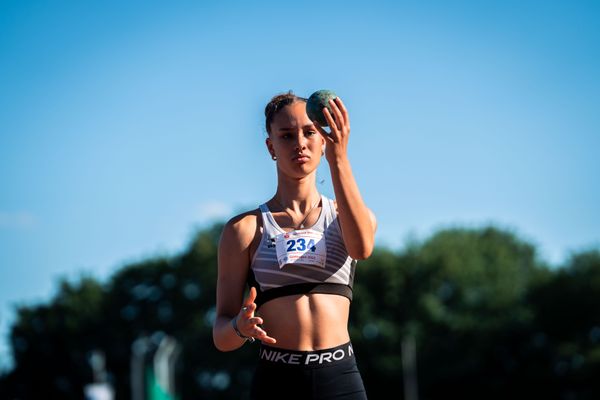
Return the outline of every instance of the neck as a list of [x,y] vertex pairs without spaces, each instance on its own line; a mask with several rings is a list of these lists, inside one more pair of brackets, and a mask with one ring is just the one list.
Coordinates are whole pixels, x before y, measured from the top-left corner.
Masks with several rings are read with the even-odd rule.
[[310,208],[319,200],[320,196],[316,187],[316,173],[311,174],[299,179],[293,179],[288,177],[278,176],[278,186],[277,191],[274,197],[282,206],[299,212],[303,212]]

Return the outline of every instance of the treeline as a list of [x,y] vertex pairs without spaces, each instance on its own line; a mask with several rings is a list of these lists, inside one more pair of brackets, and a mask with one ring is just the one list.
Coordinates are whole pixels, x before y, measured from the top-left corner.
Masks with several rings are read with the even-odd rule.
[[[404,398],[404,375],[410,375],[417,384],[419,399],[533,399],[599,399],[600,391],[600,252],[595,250],[574,254],[563,266],[547,266],[536,255],[536,248],[509,232],[492,227],[476,229],[445,229],[422,242],[413,242],[397,253],[380,247],[368,260],[359,262],[356,273],[350,328],[359,364],[370,399]],[[246,399],[257,354],[257,344],[248,344],[236,352],[220,353],[213,347],[211,329],[214,316],[217,246],[222,224],[199,232],[182,254],[169,258],[156,258],[123,267],[104,283],[85,276],[75,282],[63,281],[56,295],[48,304],[20,307],[9,337],[16,367],[0,378],[0,399],[83,398],[83,386],[93,380],[88,360],[92,351],[101,349],[106,355],[108,377],[119,399],[130,398],[130,363],[132,343],[142,335],[155,339],[167,334],[176,338],[183,349],[176,375],[179,399]]]

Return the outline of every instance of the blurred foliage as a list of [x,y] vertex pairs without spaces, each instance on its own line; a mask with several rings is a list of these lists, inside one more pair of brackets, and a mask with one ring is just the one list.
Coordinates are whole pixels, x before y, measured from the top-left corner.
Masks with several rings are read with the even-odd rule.
[[[563,266],[551,267],[538,260],[535,247],[510,233],[493,227],[474,229],[453,228],[440,231],[422,243],[410,242],[400,253],[379,247],[369,259],[358,263],[349,328],[370,399],[401,398],[403,393],[402,341],[409,336],[416,340],[419,395],[421,399],[461,398],[466,399],[542,398],[555,399],[600,399],[600,293],[600,251],[593,250],[573,255]],[[178,391],[181,399],[246,399],[256,359],[257,346],[248,344],[236,352],[220,353],[212,344],[218,240],[223,225],[216,225],[197,234],[183,253],[171,258],[156,258],[125,266],[103,284],[87,276],[76,282],[63,281],[56,295],[48,304],[20,307],[10,337],[15,363],[14,369],[0,378],[0,399],[31,399],[44,398],[83,399],[83,386],[93,379],[87,358],[97,348],[106,354],[109,379],[120,399],[130,398],[130,359],[133,340],[145,336],[156,342],[165,334],[174,336],[184,348],[177,372]]]

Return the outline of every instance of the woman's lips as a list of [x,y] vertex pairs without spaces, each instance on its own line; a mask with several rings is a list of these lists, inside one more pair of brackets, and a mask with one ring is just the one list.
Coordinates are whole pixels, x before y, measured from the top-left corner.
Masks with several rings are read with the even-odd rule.
[[293,160],[294,162],[302,164],[303,163],[305,163],[309,161],[309,157],[306,155],[300,155],[293,158]]

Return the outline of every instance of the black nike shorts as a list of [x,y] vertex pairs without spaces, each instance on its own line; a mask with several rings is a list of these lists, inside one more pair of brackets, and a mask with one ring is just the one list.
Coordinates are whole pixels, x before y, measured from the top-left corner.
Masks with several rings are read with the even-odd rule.
[[336,347],[315,351],[296,351],[277,348],[261,344],[259,356],[260,360],[253,379],[250,398],[254,400],[274,399],[331,400],[366,400],[367,398],[362,379],[356,363],[351,343],[347,343]]

